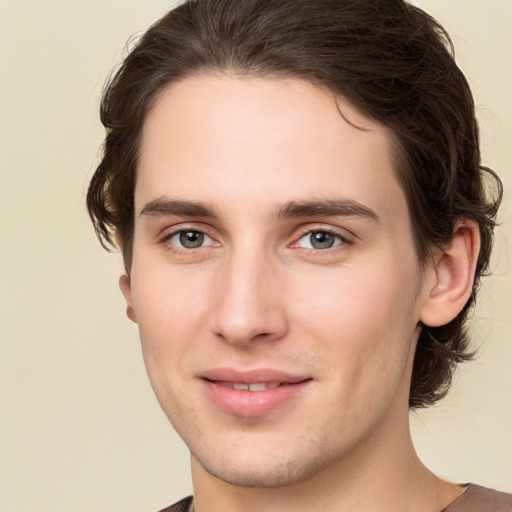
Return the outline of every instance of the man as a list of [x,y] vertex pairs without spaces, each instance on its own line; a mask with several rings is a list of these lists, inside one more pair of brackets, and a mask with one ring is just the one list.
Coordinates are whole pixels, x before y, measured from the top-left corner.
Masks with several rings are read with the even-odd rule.
[[[432,404],[446,394],[455,364],[469,357],[464,323],[480,277],[488,265],[494,221],[501,197],[501,184],[493,172],[481,166],[472,96],[466,81],[453,59],[447,34],[428,14],[400,0],[199,0],[185,2],[153,26],[132,51],[107,88],[102,105],[102,120],[107,129],[103,158],[89,187],[88,208],[101,241],[121,247],[127,273],[120,280],[129,318],[138,323],[147,370],[160,405],[191,451],[194,496],[165,510],[230,511],[499,511],[512,510],[512,497],[473,485],[463,486],[441,480],[425,468],[416,455],[409,435],[408,410]],[[486,197],[485,178],[495,180],[494,197]]]

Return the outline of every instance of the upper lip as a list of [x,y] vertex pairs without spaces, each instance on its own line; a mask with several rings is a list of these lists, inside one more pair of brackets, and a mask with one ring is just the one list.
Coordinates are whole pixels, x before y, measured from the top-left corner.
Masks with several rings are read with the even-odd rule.
[[212,381],[229,382],[245,384],[262,383],[285,383],[292,384],[311,379],[307,376],[294,374],[279,370],[271,369],[255,369],[247,371],[243,371],[227,368],[217,368],[205,371],[200,374],[200,378]]

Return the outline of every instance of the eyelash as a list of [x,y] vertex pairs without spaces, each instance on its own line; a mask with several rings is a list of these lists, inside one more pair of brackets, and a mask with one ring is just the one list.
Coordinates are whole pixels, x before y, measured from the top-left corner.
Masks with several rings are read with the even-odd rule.
[[[354,242],[333,229],[319,227],[315,229],[309,229],[302,231],[290,246],[292,248],[300,248],[311,253],[322,254],[331,253],[337,250],[341,250],[341,245],[346,250]],[[193,227],[187,227],[185,226],[168,233],[159,239],[158,243],[166,246],[175,253],[179,254],[190,255],[192,250],[193,251],[221,245],[217,241],[204,230]],[[304,247],[298,245],[302,239],[316,233],[320,233],[332,236],[338,241],[334,246],[320,249]],[[201,236],[208,237],[213,243],[192,248],[181,247],[171,241],[174,237],[186,233],[194,233]]]
[[[205,249],[206,247],[218,245],[218,242],[205,231],[201,229],[190,227],[185,226],[168,233],[163,236],[159,241],[159,243],[166,246],[171,250],[176,253],[180,254],[190,254],[191,251],[201,249]],[[215,243],[205,246],[201,246],[194,248],[189,248],[181,247],[170,241],[174,238],[174,237],[186,233],[193,233],[207,237]]]
[[339,246],[349,246],[353,243],[350,239],[345,236],[341,235],[338,231],[332,229],[326,228],[318,228],[314,229],[308,229],[300,234],[300,235],[291,247],[297,247],[300,240],[301,240],[305,237],[310,236],[316,233],[318,234],[320,233],[332,236],[340,242],[335,245],[327,248],[322,249],[308,248],[302,248],[311,252],[318,253],[324,253],[331,252],[337,249],[338,247],[340,251],[341,247]]

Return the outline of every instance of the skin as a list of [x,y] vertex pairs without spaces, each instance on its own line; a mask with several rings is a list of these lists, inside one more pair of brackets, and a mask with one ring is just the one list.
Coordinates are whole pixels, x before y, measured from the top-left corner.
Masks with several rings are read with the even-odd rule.
[[[196,512],[251,510],[397,510],[438,511],[461,493],[461,488],[436,479],[419,461],[411,444],[408,421],[408,396],[413,356],[421,322],[439,325],[463,306],[478,245],[477,230],[467,224],[456,232],[451,252],[440,254],[421,272],[415,250],[406,200],[394,173],[390,134],[385,127],[364,117],[345,101],[302,81],[199,75],[173,85],[162,94],[146,119],[135,193],[135,223],[132,272],[120,280],[130,317],[139,324],[145,363],[153,387],[162,408],[191,451]],[[211,368],[228,368],[243,372],[262,368],[282,371],[308,379],[307,385],[292,399],[266,413],[251,417],[222,412],[205,393],[202,375]],[[316,215],[310,209],[289,206],[320,201],[323,211]],[[365,130],[354,128],[339,115],[337,104],[348,120]],[[328,244],[320,247],[310,234]],[[196,247],[183,235],[189,231]]]

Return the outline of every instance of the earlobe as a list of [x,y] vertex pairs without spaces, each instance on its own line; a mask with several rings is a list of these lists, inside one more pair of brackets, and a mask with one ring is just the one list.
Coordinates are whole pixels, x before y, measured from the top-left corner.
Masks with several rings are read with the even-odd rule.
[[130,277],[126,274],[122,274],[119,279],[119,285],[127,304],[126,313],[129,319],[136,323],[137,323],[137,320],[132,300],[132,294]]
[[433,279],[430,283],[427,296],[420,312],[420,321],[425,325],[434,327],[445,325],[455,318],[465,305],[472,292],[476,265],[480,248],[480,237],[478,224],[472,220],[462,219],[455,224],[453,236],[450,244],[445,249],[442,254],[435,257],[433,272]]

